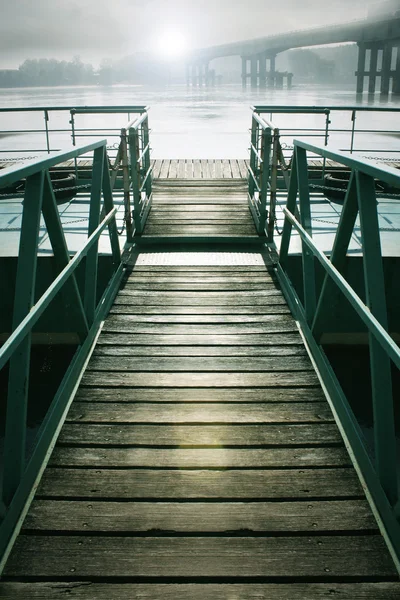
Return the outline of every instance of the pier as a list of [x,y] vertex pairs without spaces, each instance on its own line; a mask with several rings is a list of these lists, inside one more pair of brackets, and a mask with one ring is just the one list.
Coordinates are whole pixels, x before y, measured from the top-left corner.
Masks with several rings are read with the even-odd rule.
[[[386,311],[382,262],[398,231],[385,231],[380,245],[374,179],[400,186],[400,175],[395,169],[297,140],[290,166],[284,158],[278,133],[260,109],[253,111],[250,160],[151,160],[147,111],[142,110],[123,130],[116,159],[109,165],[105,139],[2,170],[0,183],[4,190],[24,176],[26,183],[16,275],[12,330],[0,350],[0,367],[9,364],[8,396],[2,496],[0,597],[7,600],[73,598],[82,600],[244,598],[315,600],[336,595],[343,599],[395,600],[400,594],[398,571],[400,548],[399,501],[390,367],[400,367],[400,351],[394,340],[398,325]],[[362,320],[374,351],[371,355],[375,458],[371,458],[359,425],[322,348],[322,336],[330,335],[336,317],[344,324],[341,293]],[[53,335],[62,320],[78,337],[77,349],[41,425],[29,457],[25,456],[26,416],[32,339],[44,325],[39,319],[61,289],[59,311],[47,326]],[[71,205],[87,211],[88,219],[70,238],[75,251],[69,252],[67,220],[59,217],[48,169],[85,159],[90,151],[90,187],[80,189]],[[342,212],[328,211],[320,174],[327,165],[347,167],[350,175]],[[39,240],[41,215],[48,231],[56,267],[54,279],[37,299],[35,273],[41,269]],[[342,275],[348,249],[366,263],[366,305]],[[335,241],[326,256],[317,244],[320,210]],[[358,214],[362,225],[356,241],[351,234]],[[389,213],[384,201],[379,210]]]

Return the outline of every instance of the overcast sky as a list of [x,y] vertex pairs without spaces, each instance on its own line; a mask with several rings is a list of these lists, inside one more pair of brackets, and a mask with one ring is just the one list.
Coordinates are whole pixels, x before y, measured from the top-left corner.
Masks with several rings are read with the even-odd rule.
[[334,23],[364,17],[368,6],[376,3],[376,0],[287,0],[279,2],[272,0],[111,0],[14,0],[0,0],[1,15],[0,22],[0,68],[15,68],[27,58],[51,57],[68,60],[78,54],[83,60],[98,64],[102,58],[115,58],[141,51],[149,51],[166,32],[176,31],[185,36],[188,47],[193,48],[262,36],[277,32]]

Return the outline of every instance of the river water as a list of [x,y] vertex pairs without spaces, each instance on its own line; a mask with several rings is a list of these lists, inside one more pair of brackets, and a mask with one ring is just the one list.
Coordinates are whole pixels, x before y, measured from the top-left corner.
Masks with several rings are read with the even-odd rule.
[[[171,85],[160,89],[141,86],[126,85],[107,87],[100,86],[0,89],[0,107],[74,106],[91,105],[149,105],[153,158],[243,158],[248,155],[249,129],[251,122],[250,106],[255,104],[276,105],[349,106],[357,104],[353,84],[342,88],[310,84],[298,84],[291,90],[242,90],[241,85],[228,85],[212,88],[188,88],[184,85]],[[44,129],[43,113],[0,113],[0,131]],[[24,149],[33,150],[46,147],[44,133],[0,134],[0,151]],[[400,131],[400,114],[357,113],[357,128],[378,130],[388,129]],[[127,116],[108,117],[103,115],[76,115],[77,128],[102,127],[123,127],[127,121]],[[367,149],[374,150],[381,146],[394,150],[398,148],[398,135],[383,135],[357,134],[356,145],[363,150]],[[274,117],[274,125],[281,127],[325,127],[325,115],[296,116],[279,116]],[[331,113],[332,128],[348,130],[351,126],[351,112]],[[50,113],[49,127],[53,129],[69,129],[69,112],[61,113]],[[52,148],[62,148],[71,142],[70,133],[52,132],[50,138]],[[349,147],[349,134],[337,133],[330,136],[330,143],[339,148]],[[372,107],[399,107],[393,100],[381,105],[378,95],[373,103],[367,103]],[[311,139],[316,143],[323,143],[322,133]],[[116,142],[107,135],[111,144]],[[80,138],[82,143],[89,139]]]

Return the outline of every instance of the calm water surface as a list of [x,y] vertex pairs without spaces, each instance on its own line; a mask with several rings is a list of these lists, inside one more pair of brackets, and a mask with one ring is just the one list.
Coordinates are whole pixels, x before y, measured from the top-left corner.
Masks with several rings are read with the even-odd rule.
[[[318,85],[301,84],[290,90],[242,90],[240,85],[228,85],[210,89],[188,88],[184,85],[175,85],[159,89],[141,86],[29,88],[0,89],[0,107],[69,106],[96,105],[125,105],[146,104],[151,106],[150,120],[154,158],[233,158],[246,157],[248,153],[250,119],[251,115],[249,107],[253,104],[284,105],[313,105],[321,107],[328,105],[342,106],[357,104],[353,85],[341,89]],[[44,123],[43,113],[0,113],[0,130],[43,130]],[[45,138],[43,133],[19,134],[4,134],[0,140],[0,150],[25,148],[35,150],[44,147]],[[386,115],[376,113],[369,116],[359,112],[357,119],[357,127],[371,129],[400,129],[400,115]],[[127,121],[127,116],[76,115],[77,128],[100,127],[123,127]],[[311,115],[303,117],[301,123],[298,116],[281,116],[274,117],[274,123],[280,127],[315,127],[323,129],[325,125],[325,115]],[[387,135],[382,136],[359,134],[356,141],[361,149],[376,149],[380,146],[396,149],[398,145],[397,136]],[[49,126],[54,129],[68,129],[69,113],[50,113]],[[351,125],[349,113],[332,113],[332,127],[348,129]],[[71,143],[71,135],[53,131],[50,142],[53,148],[60,148]],[[330,143],[337,147],[348,147],[349,136],[344,134],[331,135]],[[384,106],[395,107],[400,106],[389,100]],[[111,146],[114,141],[106,132],[101,137],[107,137]],[[321,138],[312,138],[313,142],[323,142]],[[381,106],[377,97],[376,106]],[[82,143],[89,140],[81,138]]]

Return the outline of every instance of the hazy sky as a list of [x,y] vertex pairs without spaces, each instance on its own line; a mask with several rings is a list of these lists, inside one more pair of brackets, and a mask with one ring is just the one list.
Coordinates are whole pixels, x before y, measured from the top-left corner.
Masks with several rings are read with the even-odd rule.
[[339,22],[364,17],[368,6],[376,3],[376,0],[289,0],[282,2],[266,0],[144,0],[39,0],[0,0],[1,17],[0,22],[0,68],[15,68],[26,58],[53,57],[59,59],[70,59],[75,55],[80,55],[83,60],[98,64],[102,58],[114,58],[140,51],[150,51],[166,33],[175,31],[184,36],[188,47],[193,48],[267,35],[276,32]]

